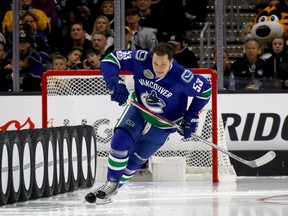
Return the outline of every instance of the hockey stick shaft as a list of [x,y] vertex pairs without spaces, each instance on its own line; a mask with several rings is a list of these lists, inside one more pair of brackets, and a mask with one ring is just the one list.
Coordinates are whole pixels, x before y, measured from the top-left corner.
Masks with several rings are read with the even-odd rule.
[[[269,151],[264,155],[257,159],[249,161],[242,158],[219,146],[195,134],[191,135],[195,138],[196,138],[202,142],[203,143],[210,146],[211,147],[218,150],[232,158],[244,164],[253,168],[256,168],[264,165],[268,163],[274,159],[276,155],[277,154],[273,151]],[[164,122],[177,129],[181,132],[183,132],[183,128],[179,125],[174,122],[167,119],[151,111],[142,105],[132,100],[130,103],[134,106],[139,109],[158,120]],[[191,138],[187,139],[183,141],[191,141]]]

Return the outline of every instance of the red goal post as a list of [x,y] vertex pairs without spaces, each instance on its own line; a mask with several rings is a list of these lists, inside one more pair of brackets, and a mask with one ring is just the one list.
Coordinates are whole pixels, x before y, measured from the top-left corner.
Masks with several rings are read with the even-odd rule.
[[[98,157],[106,157],[109,149],[109,143],[112,137],[113,127],[124,108],[119,106],[115,103],[110,101],[110,92],[106,89],[106,85],[99,70],[49,70],[44,73],[42,77],[42,128],[69,125],[89,124],[94,126],[96,135],[98,153]],[[219,175],[235,175],[228,156],[199,142],[196,144],[187,144],[183,143],[176,132],[163,147],[154,156],[167,157],[182,156],[186,157],[187,167],[187,172],[191,172],[198,179],[200,174],[202,180],[202,172],[207,173],[203,175],[211,175],[211,181],[216,184],[219,180]],[[211,99],[207,106],[203,110],[200,115],[200,123],[197,131],[197,135],[201,136],[213,143],[220,145],[227,149],[222,119],[218,109],[217,94],[217,75],[216,71],[209,69],[194,69],[193,72],[204,76],[209,80],[212,85],[212,94]],[[127,83],[128,89],[133,91],[133,79],[130,72],[122,72],[121,74]]]

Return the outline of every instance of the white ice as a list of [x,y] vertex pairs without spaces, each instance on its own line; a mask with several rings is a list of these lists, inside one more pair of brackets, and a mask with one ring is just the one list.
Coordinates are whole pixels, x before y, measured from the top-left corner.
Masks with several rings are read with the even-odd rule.
[[[37,215],[46,216],[97,216],[101,215],[110,216],[192,216],[288,216],[288,177],[238,177],[235,182],[221,182],[217,185],[214,185],[210,182],[192,182],[158,183],[148,182],[144,183],[138,182],[128,183],[121,189],[115,197],[113,203],[102,205],[89,204],[84,201],[84,197],[91,189],[79,189],[73,192],[36,200],[30,200],[26,202],[19,202],[14,204],[10,204],[0,207],[0,216],[12,215],[31,216]],[[96,188],[101,184],[97,182],[92,189]]]

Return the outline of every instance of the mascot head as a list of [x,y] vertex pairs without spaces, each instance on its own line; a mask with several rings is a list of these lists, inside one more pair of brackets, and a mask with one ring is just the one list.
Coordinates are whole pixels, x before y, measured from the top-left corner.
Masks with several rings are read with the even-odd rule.
[[269,43],[276,37],[282,37],[287,40],[288,38],[288,11],[286,11],[282,8],[280,4],[276,5],[271,5],[265,8],[259,12],[255,18],[252,26],[251,33],[252,37],[258,40],[262,43]]

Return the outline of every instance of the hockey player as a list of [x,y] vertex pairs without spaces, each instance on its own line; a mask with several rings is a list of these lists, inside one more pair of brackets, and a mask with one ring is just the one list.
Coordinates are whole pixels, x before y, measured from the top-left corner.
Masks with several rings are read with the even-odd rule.
[[[185,139],[190,138],[196,130],[198,122],[198,112],[208,103],[211,93],[211,86],[207,79],[202,76],[193,74],[192,69],[186,69],[180,65],[172,58],[173,54],[170,45],[160,41],[153,49],[151,53],[143,50],[136,50],[132,51],[124,50],[115,51],[107,55],[101,62],[100,69],[109,89],[112,90],[111,100],[115,101],[121,105],[125,105],[129,95],[128,91],[123,80],[119,75],[120,71],[132,71],[134,76],[135,88],[132,99],[143,105],[150,110],[178,124],[182,123],[184,130],[183,135]],[[132,105],[130,105],[125,110],[116,126],[112,140],[108,158],[108,166],[107,181],[97,189],[87,194],[85,198],[88,202],[100,204],[112,202],[112,196],[117,194],[117,190],[133,176],[136,172],[165,142],[170,134],[176,132],[175,128],[168,127]],[[192,103],[188,105],[188,97],[193,97]]]

